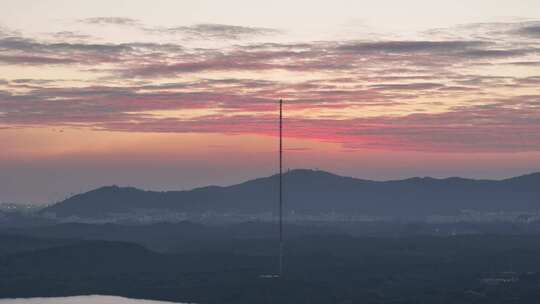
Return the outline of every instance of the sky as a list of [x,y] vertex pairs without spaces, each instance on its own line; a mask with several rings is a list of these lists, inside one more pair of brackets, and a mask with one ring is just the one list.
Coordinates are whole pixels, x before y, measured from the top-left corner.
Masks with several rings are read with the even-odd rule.
[[0,6],[0,202],[48,204],[73,194],[112,184],[155,190],[180,190],[213,184],[228,185],[277,172],[277,101],[282,97],[285,109],[285,168],[317,168],[343,175],[382,180],[420,176],[498,179],[540,171],[540,0],[369,1],[179,1],[169,0],[139,1],[3,0]]

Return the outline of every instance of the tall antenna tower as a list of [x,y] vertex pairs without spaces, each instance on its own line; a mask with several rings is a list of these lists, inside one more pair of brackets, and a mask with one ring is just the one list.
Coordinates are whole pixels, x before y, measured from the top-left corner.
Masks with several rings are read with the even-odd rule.
[[275,279],[283,277],[283,251],[284,247],[283,232],[283,102],[281,98],[279,101],[279,209],[278,213],[279,221],[279,240],[278,273],[260,275],[259,278],[268,279]]
[[283,168],[282,164],[283,160],[283,141],[282,137],[283,133],[283,102],[281,98],[279,101],[279,277],[282,277],[283,273],[283,211],[283,194],[282,190],[283,186],[283,174],[282,170]]

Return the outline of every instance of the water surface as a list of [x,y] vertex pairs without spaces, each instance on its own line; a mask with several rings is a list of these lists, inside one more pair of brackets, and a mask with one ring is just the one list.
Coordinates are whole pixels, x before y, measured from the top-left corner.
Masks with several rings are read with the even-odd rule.
[[69,297],[47,298],[38,298],[16,299],[0,299],[0,304],[170,304],[174,302],[168,302],[148,300],[139,300],[113,296],[106,296],[92,295],[90,296],[77,296]]

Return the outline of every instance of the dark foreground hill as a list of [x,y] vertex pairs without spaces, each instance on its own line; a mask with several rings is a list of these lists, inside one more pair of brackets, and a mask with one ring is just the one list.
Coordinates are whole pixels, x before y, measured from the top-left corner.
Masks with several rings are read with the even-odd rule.
[[[15,253],[0,251],[0,298],[58,296],[90,294],[102,294],[190,303],[226,304],[279,303],[287,304],[318,303],[468,303],[487,304],[510,303],[537,303],[540,296],[540,240],[538,236],[500,236],[478,235],[452,237],[356,238],[343,236],[313,236],[288,239],[285,256],[285,275],[282,280],[260,278],[261,274],[273,273],[276,269],[275,240],[263,239],[268,248],[261,253],[258,240],[244,239],[241,246],[249,250],[239,254],[226,249],[175,254],[168,254],[153,252],[139,245],[122,242],[69,240],[61,243],[57,240],[21,238],[20,242],[26,244]],[[18,236],[0,236],[0,241],[9,239],[14,243]],[[0,242],[0,249],[5,245]]]
[[[293,170],[284,175],[284,194],[287,213],[299,214],[316,214],[327,213],[356,214],[387,216],[399,216],[450,215],[465,209],[481,211],[540,211],[540,173],[533,174],[502,180],[478,180],[459,178],[436,179],[432,178],[414,178],[391,181],[373,181],[335,175],[324,171],[304,170]],[[277,199],[278,177],[274,176],[252,180],[241,184],[224,187],[212,186],[186,191],[157,192],[111,186],[101,188],[75,196],[44,209],[43,213],[55,214],[59,217],[77,216],[84,218],[98,218],[113,214],[153,210],[192,213],[241,213],[246,214],[270,212],[274,211]]]
[[[263,241],[250,243],[268,246],[276,242],[277,226],[271,223],[243,223],[228,225],[205,225],[194,223],[182,222],[180,223],[162,223],[146,225],[91,224],[79,223],[65,223],[53,225],[19,228],[10,228],[0,229],[0,241],[6,245],[0,247],[0,255],[3,248],[9,252],[16,252],[28,247],[28,243],[35,244],[39,248],[45,248],[52,242],[40,243],[34,238],[56,240],[53,244],[75,240],[93,240],[116,241],[135,243],[142,245],[151,250],[161,252],[191,252],[200,251],[227,250],[237,252],[244,252],[246,248],[237,245],[245,239],[262,240],[275,239],[266,245]],[[287,237],[292,238],[303,236],[324,235],[332,235],[344,232],[332,227],[285,225]],[[27,238],[1,238],[2,233]]]

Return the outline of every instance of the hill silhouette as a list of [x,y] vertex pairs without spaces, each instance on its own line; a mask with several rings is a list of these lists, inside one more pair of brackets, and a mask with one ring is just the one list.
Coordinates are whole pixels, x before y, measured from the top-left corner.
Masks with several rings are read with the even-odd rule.
[[[442,179],[426,177],[387,181],[374,181],[336,175],[325,171],[299,169],[287,172],[284,176],[284,192],[286,211],[300,214],[342,213],[387,216],[420,216],[436,214],[445,215],[455,214],[465,209],[481,211],[537,211],[540,206],[540,172],[502,180],[479,180],[454,177]],[[270,212],[274,210],[277,199],[278,176],[274,175],[226,187],[212,186],[185,191],[170,191],[164,192],[146,191],[130,187],[107,186],[74,196],[42,210],[45,213],[53,213],[60,217],[75,216],[86,218],[98,218],[117,213],[126,213],[144,210],[156,210],[191,213],[253,213]]]
[[[287,274],[280,280],[261,279],[259,275],[271,273],[275,268],[275,250],[260,250],[260,242],[271,247],[272,239],[246,239],[241,241],[245,252],[234,252],[223,246],[220,251],[206,250],[188,253],[159,253],[129,242],[74,240],[60,244],[52,240],[10,236],[14,243],[19,237],[27,245],[16,253],[0,254],[0,294],[4,298],[68,296],[90,294],[101,294],[189,303],[227,304],[278,303],[288,304],[367,303],[536,303],[540,293],[538,286],[540,278],[540,244],[538,235],[530,236],[469,235],[446,238],[422,236],[398,238],[357,238],[343,235],[290,238],[287,248]],[[494,283],[488,282],[504,278],[513,280]],[[41,246],[49,241],[48,247]]]

